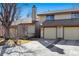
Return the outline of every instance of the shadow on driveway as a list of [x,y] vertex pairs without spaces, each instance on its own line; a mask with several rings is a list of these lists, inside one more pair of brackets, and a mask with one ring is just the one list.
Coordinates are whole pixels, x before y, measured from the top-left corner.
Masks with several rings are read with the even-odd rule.
[[55,40],[48,40],[42,39],[44,40],[38,40],[40,43],[53,52],[56,52],[60,54],[65,54],[63,49],[60,48],[54,45],[61,41],[61,39]]
[[79,40],[62,40],[56,44],[61,45],[66,45],[75,46],[79,46]]
[[[78,46],[79,46],[79,40],[64,40],[62,39],[63,40],[51,39],[51,40],[50,39],[41,39],[40,37],[39,39],[35,39],[40,42],[43,45],[47,48],[53,52],[56,52],[60,54],[67,54],[67,55],[70,55],[70,54],[73,55],[73,54],[75,55],[74,52],[76,53],[79,53],[77,52]],[[64,45],[62,46],[63,48],[60,48],[61,45]],[[60,45],[59,47],[57,45]],[[77,48],[74,48],[74,47],[77,47]],[[74,46],[74,47],[71,46]],[[73,51],[73,52],[70,52]],[[67,46],[69,46],[67,47]],[[71,49],[69,50],[69,49]],[[68,48],[68,49],[67,48]],[[64,53],[65,52],[65,53]],[[77,54],[78,55],[78,54]]]
[[51,45],[47,47],[49,49],[53,52],[58,52],[60,54],[65,54],[63,49],[60,48],[54,45]]

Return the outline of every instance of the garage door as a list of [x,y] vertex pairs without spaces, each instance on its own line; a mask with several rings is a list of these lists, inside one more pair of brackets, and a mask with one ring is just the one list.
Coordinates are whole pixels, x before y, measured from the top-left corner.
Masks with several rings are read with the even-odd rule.
[[44,38],[51,39],[56,39],[56,28],[45,28],[44,31]]
[[75,40],[79,40],[79,27],[64,27],[64,39]]

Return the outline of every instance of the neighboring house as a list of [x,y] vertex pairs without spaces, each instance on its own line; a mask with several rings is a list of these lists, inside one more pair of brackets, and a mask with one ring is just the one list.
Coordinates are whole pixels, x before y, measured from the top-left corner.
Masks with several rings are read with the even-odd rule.
[[[13,38],[21,38],[25,36],[26,36],[30,37],[35,36],[35,25],[32,21],[32,18],[28,18],[25,20],[18,20],[13,22],[10,29],[10,37]],[[5,31],[2,25],[0,25],[0,36],[4,36],[5,32]]]
[[59,39],[72,40],[79,40],[79,9],[73,9],[69,10],[63,10],[53,11],[49,11],[44,13],[38,14],[38,17],[41,24],[41,37],[47,39]]
[[10,33],[11,37],[16,37],[19,38],[17,37],[21,38],[25,36],[26,36],[30,37],[35,35],[35,25],[32,21],[32,18],[28,18],[25,20],[18,20],[14,22],[13,23],[10,29]]

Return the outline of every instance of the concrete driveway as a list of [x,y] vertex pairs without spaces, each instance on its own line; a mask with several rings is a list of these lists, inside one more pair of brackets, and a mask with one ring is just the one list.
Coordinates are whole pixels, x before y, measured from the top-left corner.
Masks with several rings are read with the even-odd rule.
[[42,39],[44,40],[37,40],[42,43],[40,44],[42,44],[46,47],[50,45],[50,47],[48,49],[53,53],[54,52],[53,56],[60,56],[58,55],[67,56],[79,56],[79,40],[62,40],[60,41],[56,44],[53,43],[57,40],[46,40]]

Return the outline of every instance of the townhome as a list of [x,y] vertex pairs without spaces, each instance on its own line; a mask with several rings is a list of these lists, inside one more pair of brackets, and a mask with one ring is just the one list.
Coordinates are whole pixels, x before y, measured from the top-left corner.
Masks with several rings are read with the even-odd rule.
[[50,39],[59,39],[72,40],[79,40],[79,9],[69,9],[65,10],[60,10],[54,11],[50,11],[43,13],[38,14],[38,17],[41,24],[41,38]]
[[[22,38],[24,36],[32,37],[32,36],[40,38],[39,37],[46,39],[58,39],[73,40],[79,40],[79,9],[72,9],[60,10],[52,11],[48,11],[44,13],[41,13],[36,15],[36,9],[35,4],[32,8],[32,17],[29,17],[24,20],[18,20],[13,22],[11,27],[10,30],[10,36],[13,38],[18,37]],[[0,25],[0,36],[4,36],[4,32],[5,32],[4,28]]]

